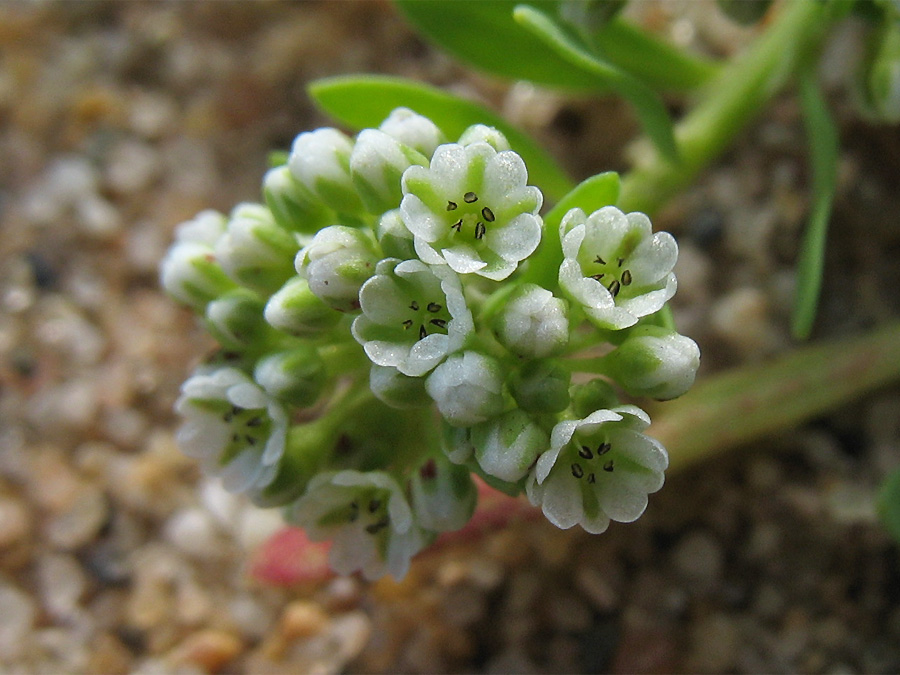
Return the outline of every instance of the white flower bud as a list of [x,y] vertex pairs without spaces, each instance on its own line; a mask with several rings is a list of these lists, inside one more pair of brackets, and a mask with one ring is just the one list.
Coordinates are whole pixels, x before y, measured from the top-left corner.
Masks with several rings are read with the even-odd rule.
[[524,284],[510,299],[495,321],[496,334],[501,343],[518,356],[529,358],[543,358],[562,352],[569,340],[569,327],[565,300],[554,297],[550,291],[533,284]]
[[415,251],[412,233],[408,230],[403,222],[399,209],[394,209],[383,214],[376,227],[376,235],[380,245],[386,257],[395,258],[402,260],[411,260],[417,257]]
[[330,226],[319,231],[312,240],[296,256],[296,271],[308,280],[310,290],[325,303],[338,310],[347,312],[359,309],[359,291],[362,286],[375,272],[375,265],[379,258],[374,243],[364,231],[346,226]]
[[431,120],[408,109],[402,107],[394,110],[384,122],[379,126],[380,130],[407,146],[414,149],[429,159],[437,147],[445,141],[443,134],[440,130]]
[[270,354],[258,362],[254,371],[254,379],[270,396],[298,407],[310,407],[315,403],[322,392],[327,381],[327,375],[324,363],[316,350],[312,347],[305,345],[291,350]]
[[335,128],[321,128],[314,131],[301,133],[294,141],[288,163],[291,173],[299,180],[302,185],[324,203],[339,213],[357,213],[362,207],[352,181],[349,164],[354,142]]
[[495,128],[482,124],[476,124],[467,128],[460,137],[458,143],[463,146],[478,143],[486,143],[499,152],[507,150],[510,150],[510,145],[504,134]]
[[365,129],[358,135],[350,159],[351,177],[364,206],[370,213],[379,214],[398,207],[402,198],[401,185],[401,177],[404,171],[412,165],[426,166],[429,160],[420,153],[405,145],[386,133],[375,129]]
[[269,299],[264,311],[264,318],[272,326],[286,333],[299,337],[314,337],[333,328],[341,320],[342,314],[327,305],[310,290],[308,281],[301,277],[296,276],[291,279]]
[[430,401],[425,390],[424,381],[421,377],[414,377],[402,374],[397,368],[373,364],[370,373],[370,389],[375,396],[384,403],[392,407],[400,409],[414,408],[429,405]]
[[645,396],[660,400],[669,400],[682,395],[692,386],[700,361],[700,350],[694,341],[677,333],[653,327],[637,328],[619,347],[604,357],[608,375],[614,379],[632,396]]
[[215,256],[215,244],[225,231],[227,221],[223,215],[211,210],[202,212],[194,219],[181,224],[176,230],[176,240],[160,264],[160,282],[166,292],[178,301],[202,312],[208,303],[234,287],[234,283],[223,271]]
[[287,165],[270,169],[266,174],[263,181],[263,192],[266,204],[270,210],[276,223],[285,230],[311,234],[317,231],[329,218],[330,210],[295,178]]
[[439,412],[449,424],[456,426],[470,426],[489,420],[502,412],[504,406],[503,389],[503,373],[500,364],[492,358],[473,351],[466,351],[451,356],[436,368],[426,380],[426,390],[436,404]]
[[272,218],[271,213],[264,205],[245,203],[239,205],[232,211],[225,234],[216,243],[216,255],[227,275],[239,283],[267,295],[278,289],[294,274],[293,260],[300,246],[294,235],[279,227]]
[[515,371],[509,379],[509,385],[511,393],[520,407],[528,412],[541,413],[557,413],[566,409],[570,403],[569,389],[571,375],[568,370],[551,360],[535,360],[527,362]]
[[254,345],[262,346],[270,329],[263,318],[264,304],[257,294],[247,289],[240,288],[228,292],[208,304],[206,311],[207,324],[211,332],[223,346],[233,349],[245,349]]
[[419,524],[425,529],[436,532],[453,531],[462,528],[470,519],[475,509],[477,498],[477,489],[467,468],[450,463],[445,457],[429,459],[425,465],[413,473],[410,482],[412,505]]
[[475,456],[480,467],[489,475],[510,482],[518,481],[526,475],[539,455],[549,448],[549,435],[523,411],[519,409],[514,409],[492,420],[473,427],[471,436],[475,449]]

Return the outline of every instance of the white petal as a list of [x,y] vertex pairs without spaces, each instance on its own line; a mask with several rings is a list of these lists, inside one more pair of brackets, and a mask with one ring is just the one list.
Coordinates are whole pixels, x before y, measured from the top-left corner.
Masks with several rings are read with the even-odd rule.
[[463,274],[475,273],[484,268],[487,264],[473,248],[467,245],[462,245],[451,248],[446,248],[441,251],[444,259],[451,269],[458,273]]
[[569,529],[584,518],[584,513],[580,488],[577,482],[569,477],[564,471],[558,471],[551,475],[546,482],[541,505],[543,512],[550,522],[562,529]]
[[616,476],[614,471],[613,475],[602,476],[596,486],[596,491],[600,507],[608,517],[619,522],[631,522],[637,519],[645,510],[648,502],[647,492],[633,482],[628,480],[629,476]]
[[446,220],[438,215],[415,194],[406,194],[402,199],[400,206],[400,211],[403,222],[409,231],[429,242],[434,242],[446,233],[447,225]]
[[521,214],[502,227],[489,228],[485,238],[485,242],[489,248],[505,259],[514,262],[519,262],[533,253],[540,242],[542,225],[540,217],[530,214]]

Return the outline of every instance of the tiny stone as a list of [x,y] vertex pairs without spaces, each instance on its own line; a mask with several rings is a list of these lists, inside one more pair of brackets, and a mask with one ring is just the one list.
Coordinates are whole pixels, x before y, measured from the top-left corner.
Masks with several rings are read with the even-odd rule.
[[330,618],[317,602],[298,600],[291,603],[285,608],[280,621],[280,633],[287,640],[292,640],[300,638],[306,638],[323,633],[329,628]]
[[581,565],[575,572],[575,585],[578,590],[593,606],[596,611],[608,612],[614,609],[619,601],[619,596],[614,586],[609,579],[609,575],[604,573],[593,567]]
[[97,488],[93,486],[86,486],[77,497],[68,511],[55,516],[49,521],[46,532],[48,540],[54,545],[64,550],[72,550],[82,546],[93,540],[109,518],[109,507],[106,496]]
[[119,233],[122,227],[122,219],[116,207],[108,201],[97,195],[86,195],[75,204],[76,216],[78,221],[85,233],[97,238],[108,239]]
[[31,527],[31,515],[25,503],[12,497],[6,496],[0,498],[0,550],[21,542],[26,539]]
[[275,509],[260,509],[251,504],[246,504],[239,514],[236,533],[238,541],[245,551],[254,551],[276,532],[286,526],[279,510]]
[[10,585],[0,585],[0,606],[3,610],[0,614],[0,654],[5,660],[18,658],[27,647],[37,614],[37,608],[29,595]]
[[165,537],[178,548],[185,553],[203,559],[213,558],[221,556],[225,548],[216,530],[215,524],[208,513],[198,508],[191,508],[174,513],[164,526]]
[[59,621],[69,620],[77,615],[79,608],[79,603],[86,589],[87,581],[80,565],[73,556],[64,554],[50,554],[42,557],[38,560],[37,571],[38,583],[44,606],[50,616]]
[[213,629],[205,629],[192,634],[185,638],[170,654],[171,661],[177,665],[182,666],[196,665],[208,673],[214,673],[219,671],[240,654],[243,648],[243,643],[241,639],[232,633]]
[[708,534],[700,531],[694,531],[683,537],[679,542],[672,554],[672,558],[675,570],[686,579],[709,583],[715,582],[721,577],[724,565],[724,554],[718,541]]
[[727,614],[713,614],[697,621],[692,628],[692,632],[690,654],[688,658],[688,670],[703,672],[727,672],[733,669],[739,647],[741,642],[740,635],[734,622]]

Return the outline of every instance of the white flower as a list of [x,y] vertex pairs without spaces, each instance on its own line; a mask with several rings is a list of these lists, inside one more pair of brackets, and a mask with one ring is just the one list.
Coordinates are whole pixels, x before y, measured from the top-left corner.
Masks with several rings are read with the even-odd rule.
[[232,279],[243,285],[266,294],[272,293],[279,288],[294,274],[293,260],[300,246],[295,235],[281,228],[275,223],[271,213],[265,206],[259,204],[243,203],[233,209],[224,235],[217,240],[215,252],[224,270]]
[[532,504],[540,505],[546,517],[563,530],[579,524],[591,534],[606,531],[610,520],[630,522],[638,518],[646,508],[648,495],[662,487],[669,457],[659,442],[641,433],[650,423],[649,417],[638,407],[627,405],[607,410],[598,410],[583,419],[559,422],[552,430],[549,450],[540,456],[526,484],[526,492]]
[[296,256],[296,271],[309,282],[309,289],[326,304],[341,311],[356,311],[359,307],[359,292],[364,282],[373,275],[378,258],[374,244],[366,233],[359,229],[343,226],[330,226],[319,231],[310,242]]
[[424,155],[382,131],[374,129],[365,129],[358,135],[350,159],[351,177],[365,207],[370,213],[379,214],[398,207],[402,198],[401,187],[401,176],[407,168],[413,165],[427,165],[428,159]]
[[352,182],[349,164],[354,142],[339,130],[332,128],[321,128],[313,131],[301,133],[294,140],[288,162],[289,170],[306,189],[327,205],[340,213],[355,213],[362,207]]
[[186,419],[175,437],[184,454],[200,461],[205,471],[215,475],[221,475],[226,489],[235,492],[261,489],[270,483],[276,475],[279,461],[284,453],[288,421],[286,412],[280,404],[265,393],[244,373],[236,369],[226,367],[194,375],[185,382],[174,409]]
[[215,256],[215,245],[225,232],[227,220],[221,213],[206,209],[193,219],[178,226],[175,233],[176,240],[160,264],[160,282],[167,293],[180,302],[202,311],[208,303],[236,286],[223,271]]
[[503,389],[503,372],[500,364],[495,359],[473,351],[465,351],[450,356],[429,375],[426,381],[426,390],[435,402],[439,412],[448,423],[454,426],[470,426],[489,420],[502,412],[504,406]]
[[475,456],[481,468],[488,474],[505,481],[516,482],[527,474],[540,454],[549,448],[549,438],[546,432],[523,411],[519,409],[514,409],[497,418],[473,427],[471,433],[471,441],[475,448]]
[[579,209],[572,209],[563,218],[560,229],[564,259],[559,272],[559,284],[573,300],[581,304],[589,318],[600,328],[616,330],[634,325],[640,318],[657,312],[676,292],[676,281],[672,270],[677,258],[677,246],[673,237],[667,233],[652,233],[650,220],[643,213],[624,214],[615,207],[607,206],[587,216]]
[[390,474],[379,471],[361,472],[352,470],[320,474],[310,481],[306,493],[290,508],[289,518],[305,530],[313,541],[333,540],[328,560],[336,573],[346,575],[360,570],[367,579],[374,580],[389,573],[399,580],[406,575],[411,558],[428,543],[425,534],[414,520],[413,513],[399,485]]
[[504,307],[496,322],[497,336],[501,343],[518,356],[529,358],[542,358],[556,354],[566,347],[569,337],[569,326],[565,301],[556,297],[548,290],[533,284],[524,284],[515,293]]
[[669,400],[682,395],[692,386],[700,363],[700,350],[694,341],[677,333],[653,327],[640,327],[619,346],[605,357],[604,361],[608,366],[607,374],[612,377],[632,396],[647,396],[659,400]]
[[375,275],[364,284],[359,293],[362,314],[353,321],[352,330],[354,338],[360,343],[374,364],[397,368],[402,374],[415,377],[423,375],[440,363],[448,354],[461,348],[465,339],[473,331],[473,320],[465,302],[459,280],[453,272],[446,268],[432,268],[417,260],[399,261],[395,259],[387,259],[378,263]]
[[437,147],[429,167],[412,166],[403,174],[402,187],[404,196],[400,206],[403,222],[413,234],[416,251],[421,260],[432,265],[448,265],[459,274],[476,274],[492,280],[504,280],[515,270],[519,262],[531,254],[539,244],[542,225],[538,212],[542,204],[542,195],[536,187],[526,186],[527,172],[523,160],[513,151],[498,152],[488,143],[478,142],[468,145],[448,144]]
[[401,107],[391,112],[388,118],[379,126],[380,130],[407,146],[411,147],[429,159],[438,146],[446,140],[440,130],[430,119],[418,114],[407,108]]
[[419,470],[414,472],[410,480],[410,487],[412,503],[419,525],[428,530],[438,532],[458,530],[469,521],[475,509],[477,498],[477,489],[467,468],[452,464],[445,458],[441,457],[428,460]]

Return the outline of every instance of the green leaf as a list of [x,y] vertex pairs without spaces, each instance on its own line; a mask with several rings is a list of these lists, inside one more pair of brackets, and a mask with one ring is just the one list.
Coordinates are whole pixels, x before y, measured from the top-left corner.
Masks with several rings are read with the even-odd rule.
[[879,490],[877,502],[877,508],[882,523],[885,528],[898,544],[900,544],[900,468],[896,468],[888,476],[882,484]]
[[660,97],[639,80],[611,64],[601,60],[590,53],[558,24],[544,13],[528,5],[518,5],[514,11],[514,19],[541,40],[558,55],[585,72],[594,75],[596,88],[601,91],[614,91],[628,100],[633,106],[647,134],[664,157],[677,162],[678,154],[671,120]]
[[348,126],[357,129],[376,127],[397,107],[407,107],[431,119],[451,139],[458,137],[468,126],[479,123],[495,127],[507,137],[511,146],[525,161],[529,174],[529,182],[538,186],[552,201],[572,190],[572,181],[550,156],[526,135],[486,108],[433,87],[400,78],[370,75],[325,78],[312,82],[307,89],[311,97],[321,109]]
[[565,214],[572,208],[580,208],[588,215],[605,206],[612,205],[618,200],[620,184],[619,175],[614,172],[606,172],[586,179],[567,194],[544,217],[544,224],[541,242],[538,248],[528,261],[528,268],[523,280],[551,288],[557,283],[558,270],[562,260],[562,252],[559,233],[559,227]]
[[[513,10],[521,0],[461,0],[445,1],[395,0],[395,4],[422,34],[460,59],[484,71],[510,79],[525,79],[548,86],[584,90],[595,89],[594,78],[566,60],[547,50],[543,42],[519,26],[513,19]],[[557,1],[536,0],[532,3],[555,13]]]
[[830,217],[837,179],[838,135],[825,102],[814,79],[814,73],[808,69],[800,75],[800,98],[809,148],[812,171],[811,211],[802,243],[797,268],[797,287],[792,320],[792,332],[797,339],[805,339],[809,337],[816,314],[823,273],[827,228]]

